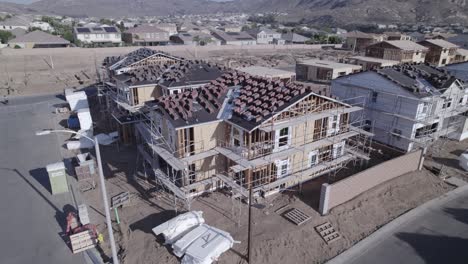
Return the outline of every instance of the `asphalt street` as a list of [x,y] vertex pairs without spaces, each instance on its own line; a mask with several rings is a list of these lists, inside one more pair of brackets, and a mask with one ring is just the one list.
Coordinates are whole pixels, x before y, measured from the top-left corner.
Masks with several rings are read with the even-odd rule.
[[62,160],[63,151],[59,142],[60,138],[56,135],[36,136],[33,132],[46,128],[56,128],[57,122],[52,113],[55,104],[64,103],[53,94],[33,97],[11,98],[8,105],[0,104],[0,224],[0,263],[11,264],[22,263],[49,263],[53,264],[76,263],[85,263],[84,253],[72,254],[62,235],[66,226],[66,212],[76,206],[73,192],[56,195],[50,194],[50,186],[45,166]]
[[432,202],[426,206],[414,210],[418,210],[413,214],[409,213],[408,216],[403,216],[399,219],[395,220],[395,227],[383,232],[377,231],[376,236],[367,238],[329,263],[335,264],[339,263],[356,264],[393,264],[397,263],[402,264],[464,264],[468,263],[468,188],[464,187],[452,197],[444,198],[443,202]]

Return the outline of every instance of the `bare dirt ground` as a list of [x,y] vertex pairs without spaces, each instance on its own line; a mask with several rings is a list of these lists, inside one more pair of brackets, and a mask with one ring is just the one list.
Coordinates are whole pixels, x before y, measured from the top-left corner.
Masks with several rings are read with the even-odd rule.
[[[334,209],[326,216],[320,216],[317,210],[319,201],[320,186],[327,179],[323,177],[304,184],[302,195],[296,190],[288,191],[265,200],[259,200],[257,205],[253,210],[253,256],[256,263],[323,263],[353,245],[393,219],[413,208],[445,193],[453,188],[426,169],[404,175],[381,185]],[[173,197],[157,190],[155,186],[138,177],[133,179],[136,163],[135,148],[120,146],[117,156],[117,146],[103,147],[102,156],[106,163],[105,174],[110,177],[108,181],[108,190],[110,197],[124,191],[129,191],[133,198],[130,206],[119,209],[121,224],[113,223],[123,263],[181,263],[171,252],[171,249],[163,245],[162,241],[150,231],[153,227],[175,216]],[[247,252],[247,206],[220,192],[215,192],[203,197],[196,198],[192,204],[192,210],[202,210],[207,223],[231,233],[242,244],[236,244],[234,248],[221,256],[219,263],[246,263],[245,256]],[[90,215],[93,220],[104,223],[104,219],[98,189],[84,193],[91,210]],[[328,246],[316,232],[313,227],[329,221],[343,237]],[[284,218],[281,214],[291,208],[298,208],[313,218],[301,226],[296,226]],[[179,212],[187,210],[179,200],[177,208]],[[107,239],[104,224],[100,224],[99,228]],[[457,150],[458,144],[452,144],[453,151]]]
[[459,164],[459,157],[464,151],[468,149],[468,139],[460,142],[448,139],[440,139],[427,151],[427,156],[425,166],[430,169],[434,166],[436,169],[441,169],[440,178],[454,177],[459,178],[467,182],[468,182],[468,173],[461,168]]
[[[107,48],[85,49],[78,48],[17,50],[7,49],[0,50],[0,95],[5,94],[10,87],[10,95],[27,95],[58,92],[62,92],[66,88],[74,88],[78,89],[90,86],[97,82],[97,77],[104,57],[123,55],[136,49],[139,47],[124,47],[122,48]],[[312,45],[308,46],[300,45],[278,47],[270,45],[251,48],[223,46],[215,47],[196,47],[170,46],[154,47],[172,54],[188,58],[200,58],[217,62],[223,65],[234,67],[248,66],[253,64],[267,66],[282,67],[294,65],[297,59],[318,57],[325,58],[340,58],[348,54],[348,51],[322,50],[320,46]]]
[[[301,193],[296,189],[281,193],[270,198],[256,201],[253,210],[253,253],[254,263],[264,264],[279,263],[323,263],[350,247],[393,219],[427,201],[446,193],[454,188],[426,169],[407,174],[380,185],[348,202],[332,209],[327,216],[321,216],[318,212],[318,208],[321,184],[330,180],[325,176],[304,184]],[[124,191],[130,192],[132,199],[130,206],[118,209],[121,224],[113,223],[122,263],[180,263],[179,259],[173,255],[169,247],[164,246],[163,241],[152,233],[151,229],[176,215],[175,208],[179,213],[188,210],[181,201],[174,202],[173,196],[161,191],[150,181],[143,180],[142,168],[138,164],[135,146],[103,146],[101,150],[104,163],[104,172],[108,179],[107,187],[110,198]],[[234,239],[241,242],[222,255],[218,263],[225,264],[246,263],[245,257],[247,253],[247,205],[239,202],[220,192],[216,192],[194,199],[191,205],[191,210],[202,210],[207,223],[216,227],[230,232]],[[98,228],[107,240],[107,236],[101,199],[99,189],[82,193],[90,208],[90,217],[93,222],[99,223]],[[429,152],[440,148],[437,153],[442,157],[455,158],[456,153],[467,148],[468,142],[457,142],[441,140]],[[313,227],[329,221],[343,238],[328,246],[317,233]],[[371,166],[402,154],[375,143]],[[284,218],[282,214],[292,208],[296,208],[311,216],[311,220],[300,226],[295,225]],[[358,168],[351,165],[338,174],[338,179],[366,168]],[[110,256],[109,245],[103,244],[104,254]],[[434,160],[428,159],[425,165],[429,168]],[[109,131],[104,124],[98,131]],[[455,153],[453,157],[446,153]]]

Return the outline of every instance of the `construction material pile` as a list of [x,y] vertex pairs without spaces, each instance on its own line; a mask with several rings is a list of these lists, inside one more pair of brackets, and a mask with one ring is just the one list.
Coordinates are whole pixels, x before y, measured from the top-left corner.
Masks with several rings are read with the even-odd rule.
[[205,222],[201,211],[192,211],[180,215],[151,229],[157,235],[163,234],[166,244],[171,244],[175,255],[182,258],[181,264],[209,264],[218,259],[220,255],[230,249],[233,245],[234,241],[230,234],[226,232],[210,226],[204,223]]

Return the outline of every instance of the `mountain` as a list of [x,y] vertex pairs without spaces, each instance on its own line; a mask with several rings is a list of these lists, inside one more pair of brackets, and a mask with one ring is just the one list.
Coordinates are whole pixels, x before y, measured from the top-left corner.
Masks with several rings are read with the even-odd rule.
[[[287,12],[292,18],[304,18],[309,21],[321,24],[336,24],[343,25],[351,23],[376,22],[386,23],[399,22],[430,22],[434,23],[441,22],[468,24],[468,0],[235,0],[231,1],[193,0],[41,0],[28,5],[16,5],[15,8],[23,8],[61,15],[78,16],[113,17],[130,16],[159,15],[202,14],[218,12],[246,12],[251,13],[273,11]],[[4,3],[0,3],[0,9]]]
[[15,13],[21,14],[22,13],[35,13],[35,10],[32,9],[25,5],[12,3],[8,2],[0,2],[0,12]]
[[454,23],[457,22],[468,24],[468,0],[289,0],[285,1],[281,0],[239,0],[237,5],[242,8],[256,12],[261,10],[266,11],[285,11],[292,14],[297,14],[313,22],[324,23],[335,23],[342,24],[369,22],[442,22]]

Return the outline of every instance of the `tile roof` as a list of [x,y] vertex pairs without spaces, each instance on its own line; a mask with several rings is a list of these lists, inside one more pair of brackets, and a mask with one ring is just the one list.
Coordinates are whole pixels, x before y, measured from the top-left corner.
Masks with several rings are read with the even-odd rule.
[[36,30],[37,31],[30,32],[21,36],[19,36],[9,41],[9,43],[28,43],[47,44],[70,44],[70,42],[58,36],[52,35],[48,33],[42,31]]
[[223,72],[223,68],[217,65],[197,60],[195,61],[181,61],[174,64],[154,65],[150,65],[140,69],[135,69],[115,77],[117,79],[126,83],[130,86],[139,86],[153,84],[159,84],[169,88],[173,88],[182,86],[197,85],[203,85],[221,76]]
[[243,73],[233,70],[229,70],[217,79],[198,89],[191,91],[187,91],[182,94],[162,97],[157,99],[160,106],[171,118],[172,122],[178,122],[182,125],[187,124],[198,124],[196,120],[200,121],[198,118],[210,116],[209,121],[216,121],[221,111],[230,111],[227,115],[229,120],[248,130],[252,130],[256,127],[276,114],[310,94],[310,89],[301,84],[295,83],[285,83],[281,81],[276,81]]

